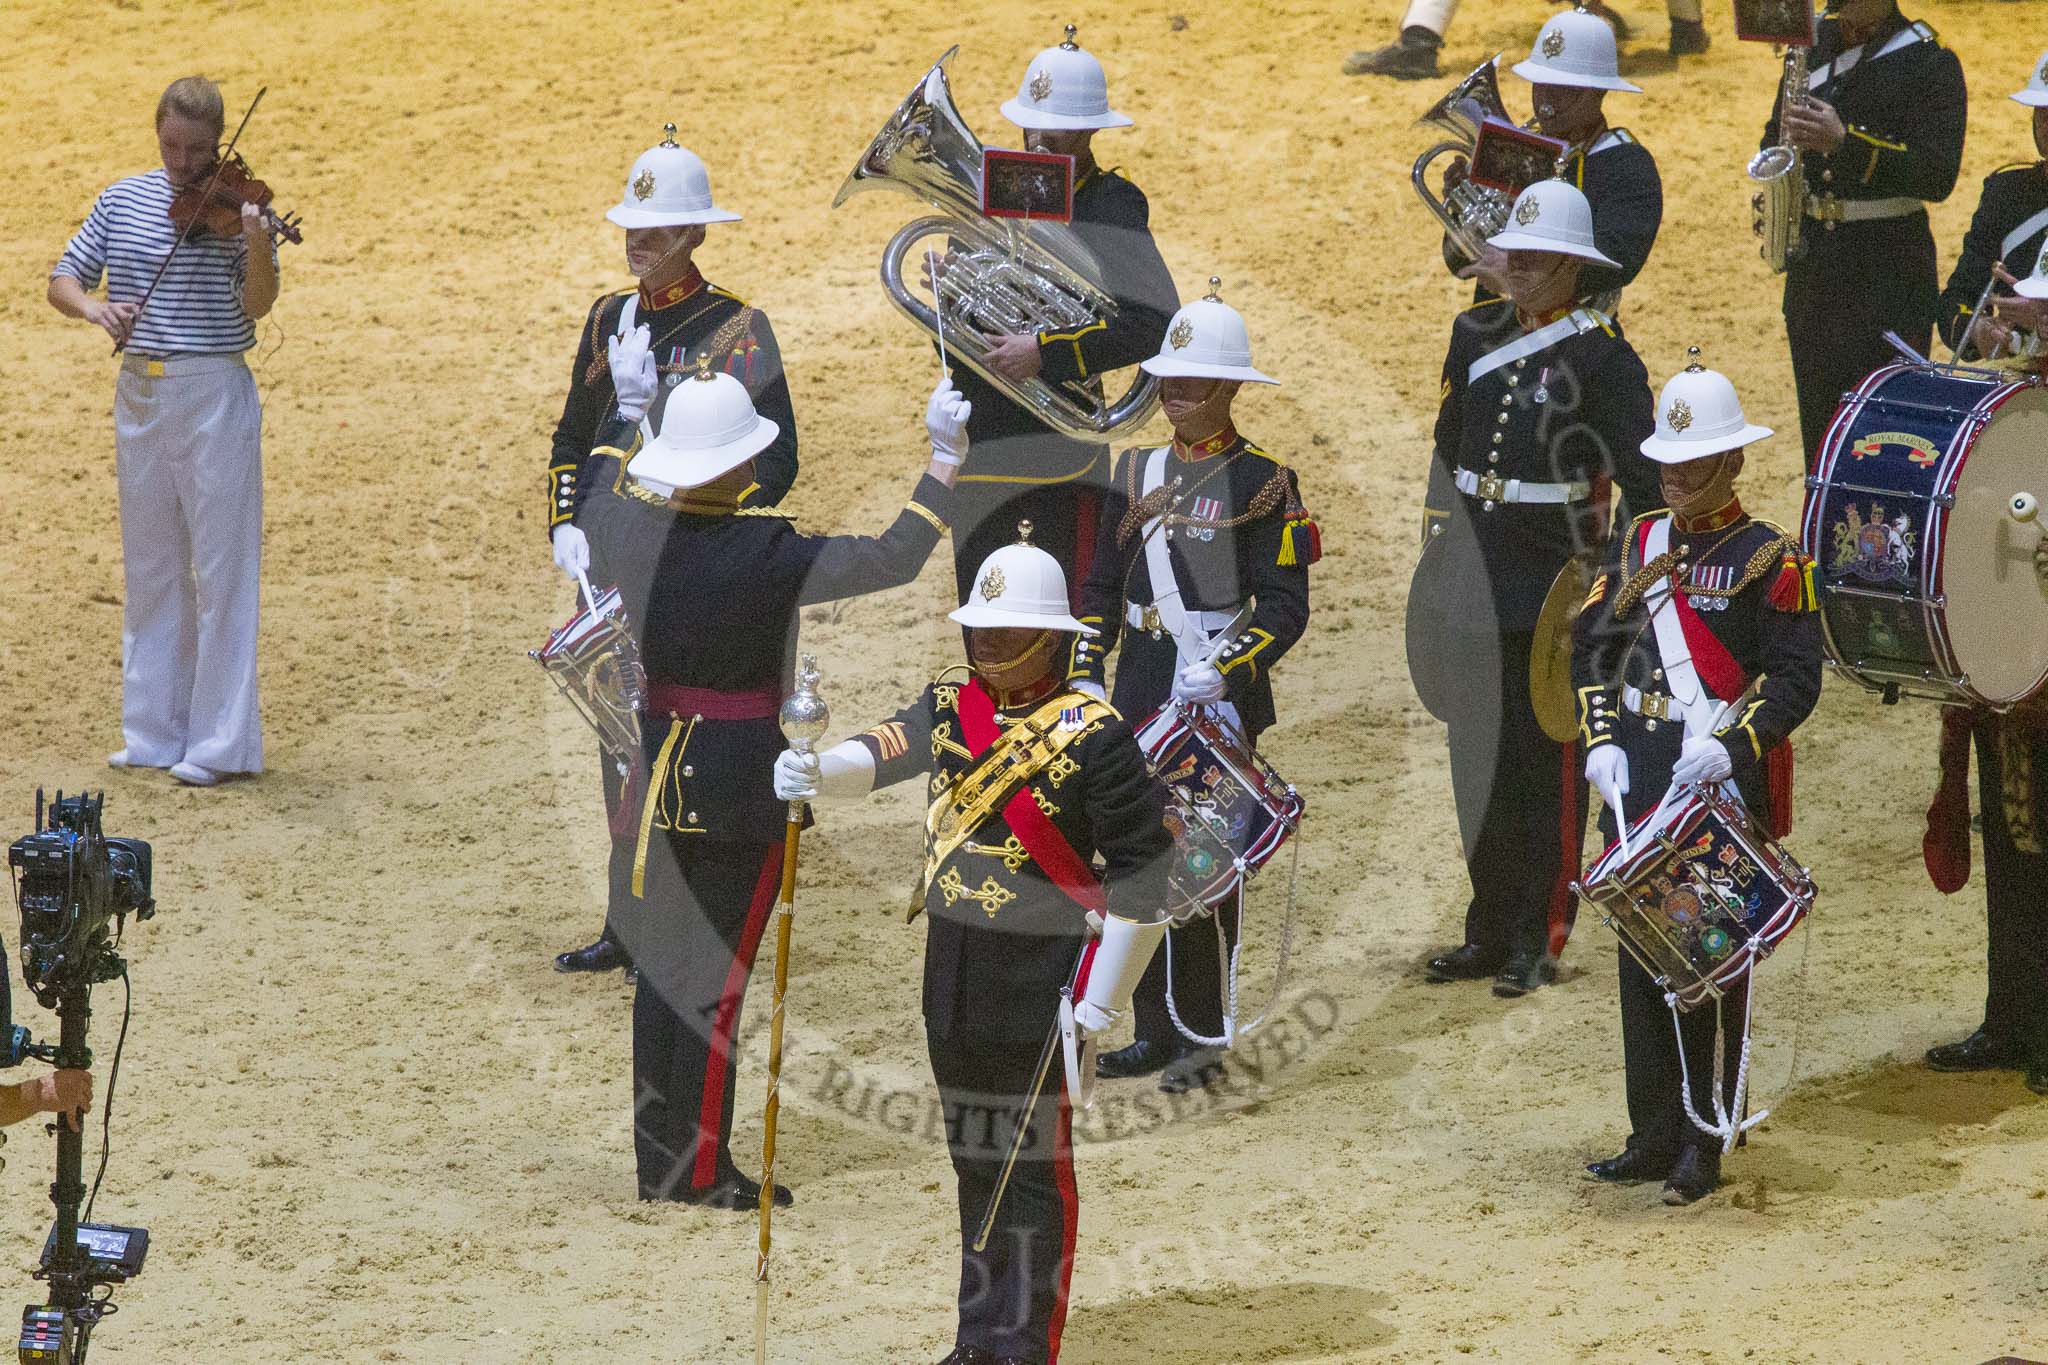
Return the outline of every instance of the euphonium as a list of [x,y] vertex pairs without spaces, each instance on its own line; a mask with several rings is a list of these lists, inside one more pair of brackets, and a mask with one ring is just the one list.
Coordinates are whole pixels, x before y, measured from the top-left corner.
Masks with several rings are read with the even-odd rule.
[[[836,194],[834,207],[869,186],[892,186],[933,206],[939,214],[914,220],[889,239],[880,266],[882,284],[899,311],[943,340],[949,354],[1055,430],[1075,439],[1096,440],[1149,418],[1158,400],[1157,379],[1142,374],[1115,404],[1106,403],[1098,380],[1054,385],[1037,378],[1017,383],[986,364],[992,338],[1010,334],[1074,331],[1116,318],[1118,302],[1103,284],[1100,266],[1076,234],[1063,224],[990,218],[980,211],[983,145],[966,125],[951,99],[945,69],[957,46],[935,62],[880,130]],[[902,266],[914,242],[943,233],[952,242],[936,285],[943,316],[904,283]]]
[[1481,124],[1490,116],[1512,124],[1497,86],[1497,54],[1463,78],[1418,120],[1450,135],[1419,155],[1411,171],[1411,185],[1467,259],[1477,259],[1487,239],[1504,229],[1513,198],[1499,190],[1464,182],[1446,189],[1441,197],[1431,191],[1426,178],[1427,169],[1440,155],[1455,154],[1471,158]]
[[[1761,255],[1775,273],[1783,273],[1800,254],[1808,191],[1800,149],[1783,142],[1759,151],[1747,165],[1748,178],[1759,187],[1752,198],[1753,230],[1761,240]],[[1787,50],[1781,109],[1785,111],[1805,102],[1808,94],[1808,48],[1796,44]]]

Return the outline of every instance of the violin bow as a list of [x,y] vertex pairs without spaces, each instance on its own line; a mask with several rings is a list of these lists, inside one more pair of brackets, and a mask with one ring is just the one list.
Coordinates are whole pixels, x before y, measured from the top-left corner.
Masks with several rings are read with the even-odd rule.
[[[257,92],[225,149],[217,154],[216,165],[202,192],[201,203],[209,199],[242,134],[267,90],[266,85]],[[134,321],[130,324],[130,336],[172,261],[186,243],[197,224],[199,216],[196,212],[180,233],[172,249],[160,264],[142,299],[138,303]],[[118,355],[125,351],[126,340],[116,343],[112,353]]]

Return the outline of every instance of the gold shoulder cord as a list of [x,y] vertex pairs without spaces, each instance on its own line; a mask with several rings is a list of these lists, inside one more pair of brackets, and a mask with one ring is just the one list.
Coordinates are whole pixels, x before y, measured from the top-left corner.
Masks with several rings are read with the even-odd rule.
[[[1113,712],[1107,705],[1083,694],[1060,691],[1026,717],[1007,728],[974,768],[942,791],[929,805],[925,822],[926,862],[908,909],[913,917],[922,906],[927,886],[939,866],[1021,788]],[[1060,713],[1078,700],[1084,724],[1068,730],[1056,724]]]

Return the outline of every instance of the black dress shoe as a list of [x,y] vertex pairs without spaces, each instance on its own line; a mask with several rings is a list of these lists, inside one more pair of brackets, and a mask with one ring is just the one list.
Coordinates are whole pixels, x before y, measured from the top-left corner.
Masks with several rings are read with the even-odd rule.
[[1165,1041],[1140,1039],[1124,1047],[1098,1055],[1096,1065],[1097,1077],[1119,1079],[1147,1075],[1164,1069],[1184,1052],[1177,1038]]
[[945,1357],[939,1361],[936,1365],[997,1365],[997,1358],[979,1348],[961,1345],[956,1347]]
[[1689,1205],[1712,1193],[1720,1182],[1720,1154],[1696,1147],[1686,1147],[1671,1170],[1663,1190],[1663,1203],[1673,1206]]
[[1671,1173],[1675,1163],[1669,1153],[1656,1153],[1630,1145],[1617,1155],[1587,1164],[1586,1169],[1596,1180],[1613,1183],[1639,1183],[1667,1178]]
[[1500,970],[1503,960],[1502,955],[1475,944],[1468,943],[1430,959],[1425,968],[1425,979],[1437,983],[1467,980],[1479,980],[1493,975]]
[[[750,1211],[759,1210],[760,1184],[735,1170],[724,1171],[715,1183],[706,1187],[681,1191],[673,1196],[674,1201],[703,1207]],[[792,1206],[794,1197],[788,1187],[778,1184],[774,1188],[773,1203],[778,1208]]]
[[2009,1042],[1981,1028],[1962,1040],[1929,1048],[1924,1057],[1931,1069],[1946,1072],[1963,1072],[2022,1067],[2023,1062],[2018,1049]]
[[1224,1049],[1213,1047],[1193,1047],[1178,1056],[1164,1069],[1158,1088],[1167,1094],[1181,1094],[1205,1088],[1224,1077]]
[[591,972],[607,972],[626,964],[626,957],[610,939],[601,939],[586,946],[559,954],[554,960],[555,970],[566,973]]
[[1671,19],[1668,52],[1674,57],[1702,54],[1708,50],[1709,38],[1703,22],[1694,20]]
[[1433,79],[1438,75],[1437,55],[1443,40],[1426,28],[1414,26],[1405,30],[1398,42],[1376,50],[1355,52],[1344,62],[1343,69],[1348,75],[1377,75],[1406,80]]
[[1493,995],[1504,998],[1515,998],[1528,994],[1555,979],[1555,963],[1544,953],[1518,952],[1511,955],[1494,980],[1492,987]]

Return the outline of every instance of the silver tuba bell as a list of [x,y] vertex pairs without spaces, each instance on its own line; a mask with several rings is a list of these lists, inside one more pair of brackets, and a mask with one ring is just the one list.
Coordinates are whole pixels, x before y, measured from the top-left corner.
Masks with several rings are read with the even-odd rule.
[[937,336],[941,320],[932,305],[905,285],[902,266],[915,242],[943,233],[953,243],[937,285],[947,352],[1053,429],[1075,439],[1095,440],[1148,419],[1157,403],[1157,380],[1143,373],[1113,405],[1106,402],[1098,381],[1052,385],[1041,379],[1013,382],[986,365],[990,339],[1008,334],[1074,331],[1116,318],[1118,303],[1103,285],[1099,263],[1075,233],[1063,224],[990,218],[981,212],[983,145],[961,118],[951,96],[944,68],[959,49],[954,47],[929,69],[877,134],[833,199],[835,207],[862,188],[890,186],[933,206],[939,213],[910,222],[889,240],[880,263],[881,282],[900,312]]
[[1449,236],[1467,258],[1477,259],[1487,239],[1504,229],[1513,198],[1502,191],[1466,182],[1447,188],[1441,196],[1432,191],[1426,178],[1429,167],[1438,157],[1454,154],[1471,158],[1481,126],[1489,116],[1512,124],[1497,85],[1497,54],[1464,77],[1418,120],[1449,135],[1423,152],[1414,163],[1410,178],[1416,193],[1440,221]]

